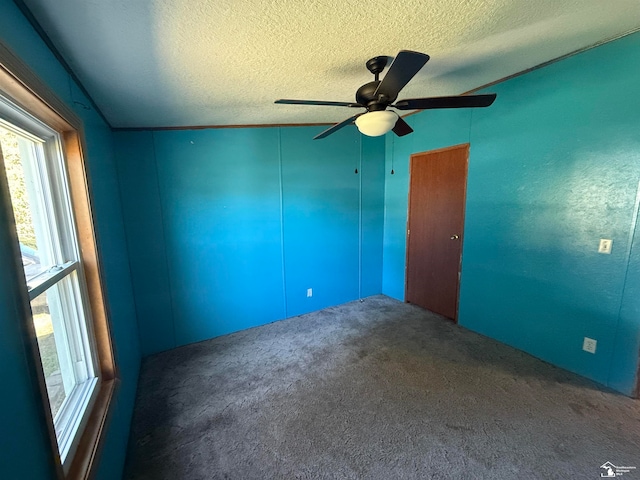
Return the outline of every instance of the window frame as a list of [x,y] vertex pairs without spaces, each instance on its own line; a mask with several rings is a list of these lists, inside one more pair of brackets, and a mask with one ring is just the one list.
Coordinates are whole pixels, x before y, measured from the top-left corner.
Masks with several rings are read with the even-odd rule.
[[[72,216],[75,222],[81,268],[75,271],[85,279],[87,304],[91,314],[97,361],[96,372],[98,377],[97,394],[88,414],[83,429],[79,434],[76,448],[66,474],[60,458],[53,417],[51,413],[35,330],[31,317],[31,306],[17,241],[17,234],[14,222],[6,233],[13,238],[15,264],[16,294],[24,335],[24,341],[31,354],[29,362],[33,382],[39,391],[54,464],[58,479],[89,479],[94,473],[113,405],[114,396],[119,383],[119,379],[110,332],[109,317],[99,259],[99,248],[95,233],[91,200],[91,188],[84,160],[85,145],[83,124],[80,118],[59,99],[13,52],[0,41],[0,91],[3,96],[59,134],[65,161],[68,188],[71,201]],[[7,207],[11,211],[7,181],[3,175],[0,179],[0,192]],[[3,213],[13,219],[13,211]]]

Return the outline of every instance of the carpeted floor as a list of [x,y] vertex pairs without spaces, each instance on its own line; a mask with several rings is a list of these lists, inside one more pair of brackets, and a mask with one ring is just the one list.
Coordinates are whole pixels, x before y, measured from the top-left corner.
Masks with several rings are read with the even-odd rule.
[[598,467],[608,461],[618,466],[635,466],[639,469],[624,474],[624,480],[640,479],[640,402],[605,390],[593,383],[506,346],[453,325],[450,321],[411,305],[382,296],[377,296],[155,355],[144,360],[132,430],[125,479],[239,479],[595,479],[605,472]]

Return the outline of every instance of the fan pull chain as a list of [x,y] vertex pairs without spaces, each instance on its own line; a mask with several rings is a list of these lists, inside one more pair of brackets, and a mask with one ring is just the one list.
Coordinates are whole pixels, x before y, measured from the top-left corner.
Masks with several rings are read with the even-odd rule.
[[394,175],[394,167],[395,145],[395,140],[392,136],[392,147],[391,164],[392,162],[391,168],[392,166],[390,174],[393,175]]

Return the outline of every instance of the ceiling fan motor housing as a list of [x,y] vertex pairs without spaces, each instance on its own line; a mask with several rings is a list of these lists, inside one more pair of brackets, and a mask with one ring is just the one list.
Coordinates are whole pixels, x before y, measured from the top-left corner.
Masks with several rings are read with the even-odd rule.
[[375,95],[377,89],[381,81],[373,81],[361,86],[356,93],[356,102],[361,105],[365,106],[370,111],[376,111],[385,110],[389,104],[390,104],[398,97],[390,98],[384,95]]

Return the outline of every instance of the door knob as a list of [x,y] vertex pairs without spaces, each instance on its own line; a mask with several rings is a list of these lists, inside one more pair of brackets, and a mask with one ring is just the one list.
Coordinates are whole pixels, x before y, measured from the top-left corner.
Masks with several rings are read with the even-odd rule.
[[455,234],[451,236],[450,239],[453,240],[459,239],[459,235]]

